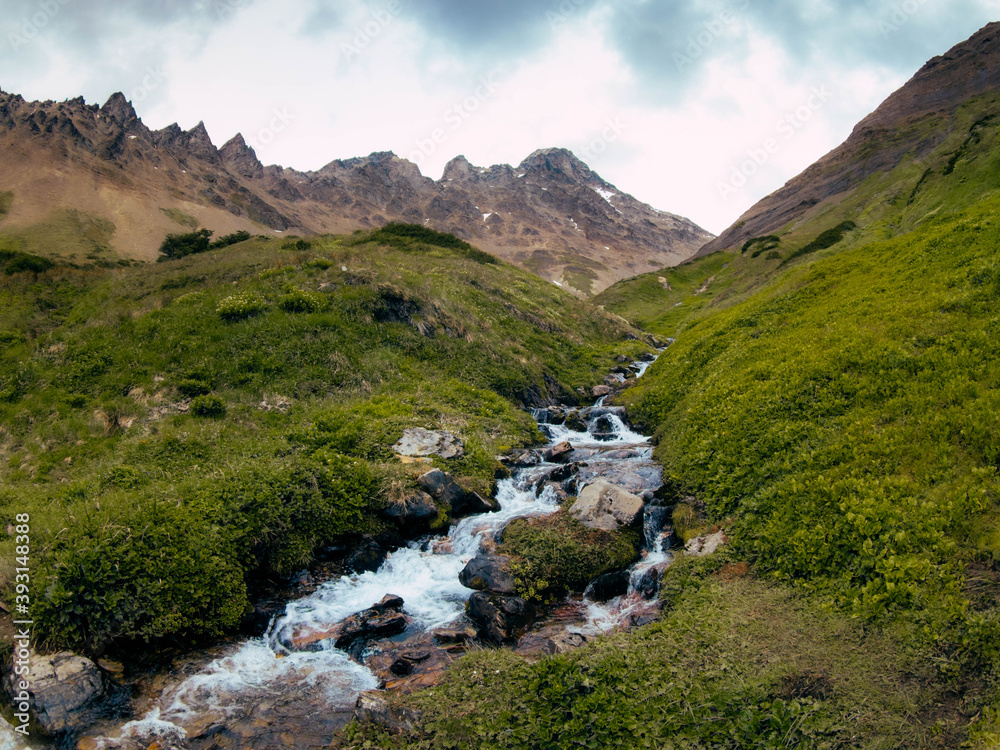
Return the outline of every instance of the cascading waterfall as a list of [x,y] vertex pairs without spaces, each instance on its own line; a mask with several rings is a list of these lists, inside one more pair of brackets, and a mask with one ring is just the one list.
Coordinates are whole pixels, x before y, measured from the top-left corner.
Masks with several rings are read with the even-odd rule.
[[[313,594],[287,604],[285,614],[273,620],[264,635],[230,648],[201,668],[166,687],[141,719],[127,723],[94,743],[97,748],[132,748],[156,739],[162,747],[194,747],[221,734],[230,733],[241,747],[308,746],[330,735],[351,713],[358,693],[377,687],[380,682],[370,670],[333,646],[335,638],[324,638],[339,622],[391,594],[402,596],[410,622],[400,639],[428,632],[458,620],[472,591],[459,583],[459,573],[490,539],[515,518],[550,514],[559,508],[559,498],[547,477],[560,466],[540,460],[536,465],[520,469],[498,485],[499,511],[464,518],[453,525],[447,535],[421,539],[392,552],[377,571],[343,577],[323,584]],[[633,475],[651,466],[652,448],[646,437],[634,432],[621,420],[621,408],[605,407],[603,398],[589,409],[571,410],[582,418],[570,426],[546,422],[544,409],[535,414],[552,447],[568,440],[593,472],[580,471],[572,481],[590,482],[602,466],[622,466]],[[587,601],[588,622],[581,629],[607,630],[629,613],[632,600],[639,600],[633,585],[626,596],[602,605]],[[648,555],[632,570],[635,581],[652,566],[669,561],[659,523],[646,511]],[[304,633],[317,634],[307,649],[291,648],[292,637]],[[640,362],[632,370],[641,375],[651,363]]]

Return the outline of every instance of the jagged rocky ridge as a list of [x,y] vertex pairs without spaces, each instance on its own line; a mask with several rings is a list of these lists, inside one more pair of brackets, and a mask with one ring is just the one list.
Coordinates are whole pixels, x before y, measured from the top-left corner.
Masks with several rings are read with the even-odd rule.
[[390,221],[408,221],[455,234],[484,249],[583,294],[597,292],[616,280],[684,261],[713,236],[684,218],[653,209],[607,182],[565,148],[536,150],[516,167],[503,164],[480,169],[461,156],[451,161],[438,182],[422,175],[416,165],[387,151],[333,162],[314,172],[264,165],[239,133],[217,149],[202,122],[186,132],[175,123],[155,132],[145,126],[123,94],[115,93],[103,106],[89,105],[81,98],[60,102],[29,102],[17,95],[0,92],[0,158],[7,167],[0,176],[0,191],[13,190],[16,199],[4,226],[25,225],[44,219],[45,212],[60,207],[92,213],[115,222],[114,248],[125,257],[153,258],[165,233],[180,231],[178,215],[219,232],[240,230],[305,233],[343,232],[380,226]]

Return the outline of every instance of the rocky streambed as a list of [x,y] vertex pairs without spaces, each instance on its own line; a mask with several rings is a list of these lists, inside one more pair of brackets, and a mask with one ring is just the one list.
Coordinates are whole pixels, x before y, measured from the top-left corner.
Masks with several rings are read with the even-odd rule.
[[[663,479],[648,439],[626,426],[620,407],[605,406],[603,395],[592,408],[554,407],[536,410],[534,415],[548,438],[547,445],[505,457],[512,476],[499,482],[495,498],[467,497],[466,517],[453,524],[446,535],[425,537],[393,551],[372,569],[328,580],[308,595],[288,603],[283,613],[272,619],[264,636],[220,647],[143,681],[131,703],[131,720],[101,720],[73,741],[80,750],[111,748],[255,748],[328,746],[331,734],[354,716],[405,727],[415,718],[391,710],[384,691],[412,691],[437,683],[451,663],[473,646],[506,646],[530,657],[572,649],[613,628],[640,625],[655,617],[658,576],[670,561],[668,511],[655,497]],[[579,524],[599,532],[642,528],[642,558],[629,569],[609,572],[590,582],[585,591],[543,606],[521,597],[507,557],[498,553],[497,541],[512,520],[553,515],[564,503]],[[428,496],[435,497],[453,491],[446,474],[435,469],[420,478]],[[80,703],[75,710],[87,711],[87,687],[64,682],[63,701]],[[0,748],[21,746],[5,724],[0,733]],[[91,693],[105,695],[111,685],[102,671]],[[402,512],[419,515],[421,494]],[[637,362],[629,368],[640,376],[650,362]],[[77,673],[94,677],[87,667]]]

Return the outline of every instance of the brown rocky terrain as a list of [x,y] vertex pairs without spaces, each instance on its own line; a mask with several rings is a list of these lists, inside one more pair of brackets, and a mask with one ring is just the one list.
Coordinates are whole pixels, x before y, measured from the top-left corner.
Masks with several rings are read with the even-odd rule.
[[907,158],[919,160],[932,152],[950,135],[956,110],[974,97],[995,93],[1000,87],[1000,23],[991,23],[945,54],[931,59],[900,89],[857,125],[846,141],[778,190],[754,205],[731,227],[699,250],[698,257],[717,251],[739,247],[748,239],[772,234],[785,227],[804,223],[829,211],[831,207],[848,200],[873,175],[890,171]]
[[448,164],[441,181],[422,176],[417,166],[388,152],[332,162],[314,173],[263,164],[239,134],[217,149],[202,122],[187,132],[175,124],[154,132],[145,126],[123,94],[114,94],[103,106],[89,105],[81,98],[62,102],[28,102],[18,95],[0,93],[0,193],[13,193],[9,213],[0,216],[0,231],[22,230],[70,213],[74,221],[104,226],[105,244],[121,257],[152,260],[165,235],[205,226],[219,235],[237,231],[298,234],[339,233],[379,226],[391,221],[407,221],[455,234],[500,257],[583,294],[595,293],[617,280],[686,260],[713,236],[684,218],[653,209],[609,184],[566,149],[539,149],[517,166],[474,167],[461,155]]

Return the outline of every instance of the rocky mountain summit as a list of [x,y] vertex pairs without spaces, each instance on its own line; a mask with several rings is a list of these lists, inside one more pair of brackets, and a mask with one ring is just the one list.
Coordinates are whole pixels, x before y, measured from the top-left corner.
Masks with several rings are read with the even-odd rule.
[[51,220],[53,210],[76,211],[114,225],[109,249],[126,258],[153,259],[165,234],[203,225],[219,234],[239,231],[299,234],[338,233],[381,226],[391,221],[405,221],[452,233],[500,257],[581,294],[596,293],[616,280],[684,261],[713,236],[682,217],[653,209],[607,182],[565,148],[536,150],[517,166],[476,167],[461,155],[450,162],[438,182],[422,175],[416,165],[387,151],[332,162],[314,172],[264,165],[239,133],[217,149],[202,122],[185,132],[176,123],[154,132],[145,126],[123,94],[113,94],[103,106],[88,104],[81,98],[60,102],[28,102],[16,94],[0,93],[0,191],[14,194],[0,229],[20,228]]

